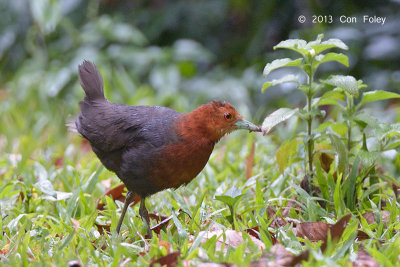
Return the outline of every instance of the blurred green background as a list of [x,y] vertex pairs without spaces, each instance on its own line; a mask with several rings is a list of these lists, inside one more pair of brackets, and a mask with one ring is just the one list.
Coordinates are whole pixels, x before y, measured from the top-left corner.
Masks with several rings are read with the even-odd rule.
[[[336,63],[328,64],[320,70],[319,74],[322,78],[326,72],[340,72],[352,75],[368,84],[371,90],[398,91],[400,83],[400,1],[360,1],[332,0],[328,1],[234,0],[185,1],[154,0],[150,1],[96,0],[0,0],[0,101],[0,152],[16,151],[20,146],[30,146],[18,137],[26,135],[26,140],[33,138],[40,144],[56,143],[58,137],[66,135],[67,129],[64,123],[78,113],[78,102],[83,96],[77,77],[77,66],[85,59],[94,61],[104,76],[107,97],[112,101],[133,105],[160,105],[172,107],[182,112],[189,112],[197,106],[212,99],[229,100],[246,117],[258,123],[275,108],[288,105],[301,105],[304,97],[290,85],[272,88],[261,95],[261,88],[263,83],[262,70],[266,63],[283,55],[292,56],[286,51],[273,51],[273,46],[282,40],[289,38],[315,39],[318,33],[324,33],[326,38],[340,38],[349,46],[350,68],[345,68]],[[387,17],[384,25],[361,22],[363,15]],[[333,22],[312,23],[312,15],[332,16]],[[357,23],[345,24],[338,22],[341,15],[358,17]],[[307,18],[306,23],[299,23],[298,18],[301,14]],[[270,77],[281,76],[286,70],[279,70]],[[385,114],[387,103],[376,111]]]

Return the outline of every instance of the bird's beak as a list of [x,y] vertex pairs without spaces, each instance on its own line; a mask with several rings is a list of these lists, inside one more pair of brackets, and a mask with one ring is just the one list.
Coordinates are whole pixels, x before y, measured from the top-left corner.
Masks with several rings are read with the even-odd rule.
[[244,120],[240,120],[235,123],[236,127],[236,129],[245,129],[251,131],[257,132],[261,132],[261,128],[248,121],[243,119]]

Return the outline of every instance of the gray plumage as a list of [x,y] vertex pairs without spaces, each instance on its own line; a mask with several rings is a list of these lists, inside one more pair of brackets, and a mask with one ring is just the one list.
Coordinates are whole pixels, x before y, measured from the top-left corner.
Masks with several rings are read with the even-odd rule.
[[183,115],[182,114],[166,107],[150,106],[131,106],[111,103],[104,97],[102,77],[92,62],[84,61],[79,67],[79,80],[86,94],[84,100],[80,102],[81,113],[75,121],[76,127],[79,133],[90,142],[92,149],[106,168],[116,173],[120,179],[124,182],[128,189],[143,197],[159,191],[158,187],[149,183],[146,170],[154,163],[153,155],[160,151],[163,146],[179,139],[174,128],[174,121]]

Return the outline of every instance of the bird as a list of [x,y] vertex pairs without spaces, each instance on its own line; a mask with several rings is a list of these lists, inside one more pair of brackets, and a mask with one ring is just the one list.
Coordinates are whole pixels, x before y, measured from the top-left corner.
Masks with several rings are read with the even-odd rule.
[[146,198],[156,193],[169,188],[175,189],[187,184],[197,176],[207,163],[216,143],[225,135],[235,130],[244,129],[255,132],[261,132],[260,127],[244,119],[229,102],[213,101],[200,106],[189,113],[182,113],[166,107],[156,106],[132,106],[109,102],[104,95],[104,84],[101,74],[92,62],[85,60],[78,67],[79,82],[85,93],[84,99],[79,102],[80,113],[75,120],[76,130],[90,143],[92,150],[107,169],[115,173],[127,188],[127,194],[116,230],[118,235],[126,212],[136,193],[141,198],[139,210],[139,214],[148,231],[149,236],[152,237],[148,212],[145,203]]

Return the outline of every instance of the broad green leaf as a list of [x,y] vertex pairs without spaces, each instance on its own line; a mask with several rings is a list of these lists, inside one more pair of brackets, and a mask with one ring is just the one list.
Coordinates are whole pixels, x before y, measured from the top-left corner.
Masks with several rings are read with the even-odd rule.
[[348,49],[347,45],[342,42],[341,40],[337,39],[329,39],[329,40],[322,42],[319,44],[311,44],[311,46],[315,51],[316,54],[318,54],[324,51],[325,50],[332,48],[339,48],[344,50],[348,50]]
[[386,91],[378,90],[374,91],[372,91],[366,92],[364,93],[361,101],[361,105],[367,103],[375,101],[382,100],[397,98],[400,98],[400,94],[395,93]]
[[292,139],[284,142],[277,151],[276,153],[276,157],[278,166],[281,173],[290,165],[290,159],[296,154],[298,146],[301,142],[300,140],[296,139]]
[[328,91],[323,94],[321,98],[330,98],[342,101],[346,101],[345,100],[344,94],[342,90],[330,90],[332,91]]
[[370,151],[360,150],[358,153],[358,157],[360,157],[362,164],[367,167],[371,166],[375,163],[378,158],[380,154],[379,152],[375,151]]
[[294,82],[298,82],[299,78],[299,76],[297,75],[290,74],[285,76],[280,79],[276,79],[268,82],[265,82],[262,89],[262,92],[264,92],[268,87],[273,86],[275,86],[284,83]]
[[330,98],[320,98],[318,99],[317,100],[315,104],[313,104],[313,107],[316,103],[318,105],[316,106],[331,105],[336,105],[340,106],[340,104],[337,100]]
[[280,108],[269,115],[265,118],[262,127],[263,134],[267,134],[272,128],[281,122],[282,122],[288,119],[298,112],[298,108],[294,109],[284,108]]
[[365,113],[360,113],[355,116],[354,121],[362,127],[365,128],[366,126],[370,126],[371,128],[378,129],[380,124],[380,122],[374,117],[369,114]]
[[302,58],[300,58],[293,60],[289,58],[284,58],[282,59],[278,59],[271,62],[266,65],[263,71],[263,75],[266,76],[272,71],[278,69],[278,68],[295,66],[300,67],[302,62]]
[[317,131],[322,131],[329,127],[335,132],[340,135],[344,137],[347,131],[347,127],[346,123],[334,122],[328,121],[324,123],[323,123],[318,126]]
[[359,89],[357,80],[352,76],[334,75],[331,76],[331,77],[321,82],[340,88],[344,90],[351,95],[358,97]]
[[335,135],[334,134],[330,134],[328,135],[331,140],[331,142],[337,154],[337,163],[336,161],[338,173],[343,173],[345,170],[346,166],[348,163],[348,156],[345,145],[341,139]]
[[224,195],[221,195],[215,196],[215,199],[220,201],[226,204],[231,207],[233,207],[236,202],[237,201],[243,196],[242,192],[238,187],[234,186],[229,189],[228,189]]
[[287,49],[289,49],[297,52],[303,55],[306,55],[308,51],[307,47],[307,43],[305,40],[299,39],[288,39],[290,40],[281,41],[278,45],[274,46],[274,50],[278,48]]
[[319,55],[315,58],[318,63],[319,61],[319,64],[331,61],[336,61],[348,67],[349,65],[348,61],[348,57],[345,55],[344,54],[331,52],[324,55]]

